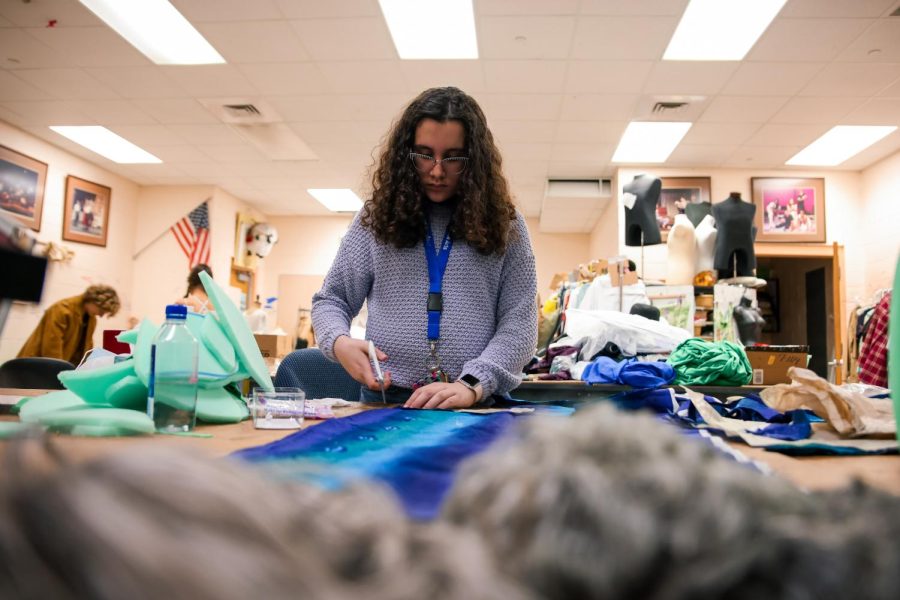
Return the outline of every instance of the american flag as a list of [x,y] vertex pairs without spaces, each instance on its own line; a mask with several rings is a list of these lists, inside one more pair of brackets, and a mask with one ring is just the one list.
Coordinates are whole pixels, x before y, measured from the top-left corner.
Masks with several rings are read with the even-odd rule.
[[189,266],[192,267],[199,263],[208,263],[210,252],[209,234],[210,235],[208,200],[204,202],[172,226],[171,230],[182,250],[189,260]]

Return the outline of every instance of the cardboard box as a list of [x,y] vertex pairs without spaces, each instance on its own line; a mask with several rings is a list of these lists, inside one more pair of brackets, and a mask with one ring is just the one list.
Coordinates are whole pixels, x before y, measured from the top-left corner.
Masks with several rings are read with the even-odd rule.
[[751,385],[769,385],[781,383],[791,383],[788,374],[788,369],[793,366],[806,368],[808,363],[808,346],[764,346],[762,347],[749,347],[745,349],[752,369]]
[[293,350],[292,337],[282,334],[253,334],[264,358],[282,358],[288,354]]

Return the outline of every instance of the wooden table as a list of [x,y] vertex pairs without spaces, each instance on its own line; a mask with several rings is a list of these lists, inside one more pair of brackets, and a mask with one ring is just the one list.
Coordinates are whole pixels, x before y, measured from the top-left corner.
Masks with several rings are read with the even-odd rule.
[[[849,485],[854,479],[859,479],[872,486],[900,496],[900,455],[860,456],[813,456],[795,457],[751,447],[739,442],[728,442],[732,447],[749,458],[765,463],[778,475],[805,489],[816,490],[834,489]],[[195,429],[197,434],[208,434],[212,437],[170,436],[166,435],[117,438],[93,438],[58,435],[54,437],[60,449],[68,456],[75,459],[85,459],[106,454],[118,448],[140,444],[166,444],[202,451],[214,456],[225,456],[237,450],[276,441],[297,430],[256,430],[250,420],[238,424],[218,425],[200,425]],[[36,395],[43,392],[32,390],[0,390],[0,395]],[[359,408],[345,408],[334,411],[341,417],[358,412]],[[2,414],[0,421],[15,421],[16,417]],[[320,421],[306,420],[303,427],[313,426]],[[0,442],[0,454],[5,451],[6,442]]]
[[[632,386],[617,384],[591,384],[578,380],[549,380],[545,381],[525,381],[510,393],[514,398],[536,402],[578,401],[607,398],[620,392],[633,390]],[[691,385],[690,389],[697,392],[723,400],[733,396],[740,396],[748,394],[757,394],[768,386],[695,386]],[[670,388],[680,388],[684,386],[664,386]]]

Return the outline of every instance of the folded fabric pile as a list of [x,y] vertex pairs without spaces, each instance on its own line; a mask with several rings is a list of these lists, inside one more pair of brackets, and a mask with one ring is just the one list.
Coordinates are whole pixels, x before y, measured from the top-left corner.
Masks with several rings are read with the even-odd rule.
[[682,385],[702,385],[741,386],[751,383],[752,370],[745,351],[741,346],[730,341],[708,342],[698,338],[691,338],[679,344],[669,357],[668,362],[676,371],[675,383]]

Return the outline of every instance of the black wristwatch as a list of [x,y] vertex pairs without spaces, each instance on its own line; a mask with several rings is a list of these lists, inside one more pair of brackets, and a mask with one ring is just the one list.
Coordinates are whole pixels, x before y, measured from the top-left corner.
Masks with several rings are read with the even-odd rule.
[[475,388],[480,384],[480,380],[476,377],[470,374],[466,374],[455,380],[474,392],[476,399],[476,405],[478,402],[478,392]]

